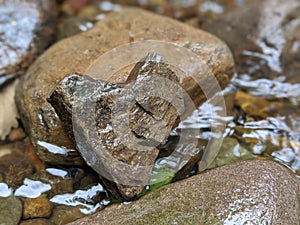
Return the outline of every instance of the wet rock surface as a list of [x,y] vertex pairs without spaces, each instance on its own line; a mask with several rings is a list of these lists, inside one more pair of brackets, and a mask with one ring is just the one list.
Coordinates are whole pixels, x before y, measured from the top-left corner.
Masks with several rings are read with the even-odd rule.
[[[23,78],[19,86],[16,97],[19,110],[21,113],[21,118],[27,132],[30,136],[33,144],[37,149],[37,153],[40,158],[47,162],[58,164],[82,164],[83,162],[73,149],[75,148],[73,141],[69,138],[67,133],[63,132],[62,123],[53,109],[46,99],[59,80],[72,71],[84,74],[93,61],[97,59],[103,53],[119,45],[129,43],[132,38],[128,32],[132,33],[135,41],[152,39],[172,42],[184,46],[188,43],[187,47],[197,54],[203,56],[204,61],[206,61],[219,81],[222,88],[227,85],[232,74],[233,63],[230,52],[224,43],[207,33],[197,30],[168,18],[158,16],[141,10],[133,9],[125,9],[118,12],[112,13],[95,25],[93,29],[71,38],[60,41],[52,47],[35,62]],[[64,147],[64,155],[50,153],[46,148],[38,145],[38,141],[45,143],[49,143]],[[204,96],[200,94],[197,98],[199,104],[204,101]],[[125,70],[121,76],[121,80],[126,80],[128,74]],[[117,78],[112,77],[110,82],[115,83]],[[187,80],[184,86],[190,86],[190,82]],[[101,79],[101,77],[92,77],[95,79]]]
[[12,142],[18,141],[23,139],[27,136],[26,135],[23,129],[19,127],[17,128],[12,129],[9,135],[8,140]]
[[281,81],[294,83],[299,82],[298,76],[295,76],[295,72],[299,69],[299,60],[300,54],[299,46],[300,40],[299,34],[300,24],[299,19],[300,5],[299,1],[295,0],[281,1],[266,0],[256,4],[250,5],[241,10],[233,11],[221,17],[208,26],[202,28],[218,36],[228,44],[232,50],[237,63],[237,70],[240,75],[247,74],[253,79],[264,78],[276,78]]
[[246,7],[248,4],[258,2],[258,0],[248,0],[244,1],[226,0],[209,1],[197,0],[178,1],[162,0],[159,1],[155,0],[140,1],[122,0],[106,1],[96,0],[89,0],[85,1],[79,0],[74,0],[70,1],[64,1],[60,8],[60,13],[64,16],[59,20],[58,25],[57,38],[59,39],[71,36],[91,29],[96,22],[105,18],[109,12],[117,11],[124,7],[133,6],[141,8],[155,13],[174,18],[193,26],[200,28],[212,22],[233,9]]
[[56,206],[54,209],[49,221],[53,223],[54,224],[67,224],[81,218],[85,216],[85,214],[81,213],[79,207],[74,207],[60,206]]
[[54,35],[56,12],[56,6],[55,1],[48,0],[44,1],[40,1],[32,0],[28,1],[18,0],[5,0],[0,2],[0,40],[1,38],[0,47],[0,85],[14,76],[23,74],[28,67],[33,61],[50,43],[53,39]]
[[151,193],[139,200],[130,204],[118,204],[112,205],[100,212],[72,223],[73,225],[86,224],[130,224],[134,223],[139,224],[168,224],[172,223],[185,224],[243,224],[247,223],[256,224],[283,224],[292,225],[299,220],[299,194],[300,182],[289,170],[275,162],[260,160],[252,160],[224,166],[190,178],[164,187]]
[[21,157],[17,157],[12,154],[8,154],[0,158],[0,171],[3,175],[6,182],[10,187],[15,188],[19,187],[23,182],[24,178],[28,177],[29,176],[33,173],[33,168],[31,164],[23,158]]
[[[239,72],[229,87],[233,96],[226,103],[227,117],[221,118],[215,114],[216,108],[204,103],[190,119],[177,127],[163,147],[154,166],[149,184],[143,194],[174,181],[184,179],[197,173],[199,161],[203,162],[203,150],[214,133],[210,132],[211,124],[217,124],[223,119],[227,124],[223,143],[218,154],[210,168],[247,159],[272,159],[283,164],[299,178],[300,172],[299,109],[300,91],[298,71],[299,47],[299,7],[297,1],[218,0],[210,1],[167,1],[163,0],[133,1],[115,0],[113,4],[107,1],[91,0],[56,0],[60,5],[59,19],[63,20],[54,36],[61,38],[79,33],[91,29],[96,21],[109,17],[109,11],[115,11],[128,4],[137,5],[159,14],[169,15],[198,28],[210,29],[229,44],[234,53]],[[96,173],[86,166],[82,167],[48,165],[38,159],[35,154],[35,149],[24,136],[21,124],[12,108],[13,91],[0,100],[0,112],[4,117],[0,116],[0,195],[6,197],[14,194],[16,201],[34,199],[40,194],[45,195],[55,205],[49,219],[44,218],[20,220],[20,224],[65,224],[100,210],[114,202]],[[53,88],[67,74],[78,69],[67,70],[68,65],[87,62],[91,64],[105,50],[90,52],[82,46],[79,51],[69,51],[70,60],[65,60],[63,74],[52,83]],[[220,223],[236,224],[242,223],[247,216],[249,224],[262,224],[264,220],[256,222],[256,208],[264,209],[261,204],[246,208],[247,212],[240,208],[239,200],[230,205],[232,218]],[[122,22],[110,20],[102,29],[103,33],[96,38],[100,30],[81,39],[87,47],[92,39],[93,45],[105,42],[110,45],[113,41],[113,32],[108,32],[108,27],[114,26],[111,30],[120,29]],[[76,153],[71,147],[56,146],[42,140],[39,144],[53,153],[61,155],[60,162],[71,165],[81,162],[74,157],[69,158],[65,155]],[[131,22],[136,19],[132,16],[120,31],[121,37],[115,38],[131,44],[139,38],[143,38],[144,30],[139,34],[131,32]],[[184,136],[184,132],[193,139],[186,138],[184,144],[197,140],[198,144],[194,148],[191,160],[183,159],[187,164],[180,170],[182,163],[176,163],[190,153],[185,150],[191,145],[183,146],[178,145],[178,138]],[[14,206],[17,214],[14,218],[9,218],[12,212],[10,203],[5,209],[0,211],[0,221],[16,224],[22,209]],[[119,83],[118,90],[123,88],[133,66],[130,66],[109,79],[114,83]],[[164,208],[171,209],[179,205],[181,209],[194,203],[193,197],[179,194],[180,202]],[[162,209],[150,218],[157,214],[162,218],[166,215],[173,224],[175,219],[186,215]],[[0,89],[6,93],[6,88],[15,75],[9,74],[0,76]],[[237,192],[243,201],[247,198],[238,191],[232,192],[236,186],[232,185],[221,197],[227,200]],[[177,201],[178,197],[166,192],[157,199],[163,202]],[[154,36],[166,38],[165,26],[159,26]],[[146,205],[133,216],[143,216],[145,212],[151,215],[152,211]],[[36,69],[40,74],[46,72],[49,77],[56,76],[50,72],[57,71],[52,63],[49,72]],[[290,174],[279,173],[288,188],[292,185],[285,180],[290,180]],[[141,124],[131,123],[131,128],[144,133],[147,127],[139,128]],[[182,37],[169,27],[167,33],[171,31],[170,40]],[[164,168],[158,162],[167,161],[175,166]],[[247,189],[253,184],[252,179],[245,185],[244,194],[248,195]],[[157,144],[155,140],[147,141],[141,143],[148,146]],[[101,72],[93,75],[93,79],[103,79]],[[268,205],[268,212],[272,212],[276,202]],[[113,57],[105,62],[114,63],[119,57]],[[190,186],[185,189],[191,188],[197,191],[203,186]],[[292,206],[294,195],[286,195],[291,200],[288,206]],[[186,214],[191,220],[182,224],[193,222],[194,215]],[[98,71],[108,71],[105,63]],[[187,40],[181,46],[192,48]],[[30,88],[40,81],[36,76]],[[49,70],[43,65],[50,64],[51,58],[40,66]],[[53,53],[51,57],[59,57],[62,51],[57,51],[57,55]],[[72,43],[68,43],[66,51],[73,48]],[[295,221],[289,224],[296,224],[300,219],[290,217]],[[163,19],[157,19],[152,23],[160,24]],[[47,82],[43,82],[41,89],[47,88]],[[273,223],[288,224],[288,220]],[[205,183],[210,187],[214,187],[214,183]],[[76,56],[83,54],[78,62]],[[158,195],[152,194],[152,199],[156,199]],[[269,187],[269,182],[260,186]],[[55,163],[59,162],[59,157],[55,157]],[[205,191],[207,198],[212,194]],[[79,73],[85,74],[86,68]],[[219,187],[224,185],[219,183],[215,182]],[[118,213],[112,212],[112,218]],[[137,21],[148,26],[144,21]],[[63,63],[56,59],[56,64]],[[25,68],[20,68],[21,75]],[[71,132],[66,134],[73,138]],[[14,5],[17,11],[19,5]],[[248,173],[243,175],[248,179]],[[138,202],[143,201],[143,195]],[[17,26],[12,22],[11,27]],[[91,57],[84,60],[84,56]],[[190,93],[198,89],[191,89]],[[107,33],[109,38],[104,38]],[[276,168],[272,172],[277,173]],[[270,180],[271,175],[266,176]],[[185,30],[187,34],[191,31]],[[95,53],[95,57],[90,56]]]
[[[184,111],[183,92],[179,89],[170,88],[169,82],[179,83],[179,76],[155,53],[150,53],[147,57],[137,64],[129,75],[129,80],[135,80],[132,84],[123,87],[103,81],[98,81],[76,74],[72,74],[64,78],[54,90],[49,98],[50,102],[65,123],[64,127],[70,131],[74,130],[76,142],[79,150],[84,158],[94,170],[106,179],[115,182],[121,194],[116,193],[113,186],[110,190],[116,195],[127,200],[137,196],[142,191],[149,181],[153,165],[158,153],[156,146],[164,142],[175,125],[178,118]],[[151,92],[164,98],[146,95],[150,84],[152,88]],[[73,128],[69,127],[73,122]],[[163,96],[160,92],[164,92]]]
[[13,196],[8,196],[10,197],[0,197],[0,212],[1,224],[14,225],[18,225],[22,215],[22,204],[20,200]]
[[36,198],[28,198],[24,200],[23,218],[25,219],[34,218],[47,218],[51,215],[53,206],[51,202],[48,199],[46,194],[43,194]]
[[200,26],[204,23],[207,23],[215,19],[229,11],[231,11],[236,8],[247,6],[247,4],[258,1],[256,0],[246,0],[242,1],[228,0],[216,0],[212,1],[196,0],[188,0],[184,1],[176,0],[159,0],[161,1],[153,0],[142,1],[128,0],[114,0],[111,2],[117,3],[121,5],[132,5],[140,7],[145,9],[150,10],[156,13],[169,16],[183,21],[195,20]]
[[26,220],[21,222],[20,225],[38,225],[36,224],[41,225],[55,225],[55,224],[46,219],[40,218],[38,219],[32,219]]
[[235,104],[238,106],[245,112],[249,115],[254,117],[261,118],[266,118],[270,116],[274,116],[283,106],[284,104],[281,102],[275,102],[269,101],[261,97],[256,97],[241,91],[236,92]]
[[[41,170],[31,176],[30,177],[31,179],[35,181],[39,181],[45,184],[51,185],[51,190],[49,190],[48,195],[48,197],[52,197],[56,195],[57,194],[70,193],[74,191],[73,188],[73,180],[69,177],[62,177],[54,174],[54,175],[50,173],[46,170]],[[51,167],[50,170],[48,171],[51,171]]]

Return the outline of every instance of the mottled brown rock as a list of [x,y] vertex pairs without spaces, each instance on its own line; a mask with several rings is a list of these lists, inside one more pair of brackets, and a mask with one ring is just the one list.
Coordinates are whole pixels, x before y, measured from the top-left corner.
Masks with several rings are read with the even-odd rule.
[[[158,40],[176,43],[181,46],[185,46],[202,57],[209,66],[223,88],[227,85],[232,74],[233,61],[230,51],[224,43],[215,37],[205,32],[193,28],[168,18],[155,15],[142,10],[132,9],[124,9],[117,12],[111,13],[98,23],[90,30],[79,35],[58,42],[45,52],[30,68],[27,73],[23,78],[20,84],[16,95],[17,103],[25,129],[31,138],[33,144],[37,149],[37,153],[40,158],[50,163],[63,164],[80,164],[82,163],[70,149],[74,149],[74,143],[63,130],[61,122],[54,110],[46,100],[50,92],[55,86],[65,75],[75,71],[84,75],[88,68],[99,56],[117,46],[128,43],[131,39],[129,33],[134,36],[134,41],[145,40]],[[58,146],[64,146],[66,151],[73,154],[68,156],[64,155],[52,154],[36,143],[40,141],[54,144]],[[198,105],[205,100],[205,96],[200,92],[193,91],[192,99],[196,99]],[[197,89],[195,83],[189,79],[184,81],[183,88],[192,87],[191,91]],[[125,72],[117,77],[112,77],[109,81],[113,83],[123,78],[129,75]],[[93,79],[104,79],[100,76],[94,76]],[[207,83],[207,87],[212,89],[211,84]]]
[[49,220],[53,223],[56,224],[67,224],[85,216],[85,214],[81,213],[80,208],[82,207],[80,206],[75,207],[69,206],[56,206],[53,210],[53,212]]
[[0,212],[1,224],[18,225],[22,215],[22,205],[21,200],[17,198],[14,196],[10,196],[5,198],[4,197],[0,197]]
[[32,145],[29,139],[30,138],[26,138],[23,142],[22,144],[25,146],[26,150],[24,157],[26,160],[32,164],[35,170],[35,172],[42,170],[46,168],[46,163],[43,161],[42,161],[37,157],[35,148]]
[[203,0],[187,0],[183,1],[173,0],[149,0],[145,1],[127,0],[112,0],[112,2],[117,3],[123,5],[132,5],[140,7],[154,12],[160,14],[172,17],[180,20],[185,21],[191,18],[196,19],[200,26],[204,23],[206,23],[219,17],[225,13],[239,7],[246,7],[248,3],[252,2],[256,2],[259,0],[246,0],[242,1],[230,0],[205,1]]
[[56,225],[47,219],[41,218],[37,218],[39,219],[33,219],[25,220],[20,223],[20,225]]
[[16,128],[12,129],[12,130],[9,135],[8,139],[12,142],[23,139],[27,136],[26,135],[23,129],[19,127],[20,128]]
[[[175,125],[180,114],[184,112],[183,94],[177,87],[171,88],[169,82],[179,85],[179,76],[163,61],[161,56],[155,53],[151,53],[134,67],[129,76],[129,80],[135,80],[129,86],[114,84],[99,80],[94,80],[90,77],[73,74],[67,76],[61,81],[50,95],[49,100],[69,132],[74,131],[78,149],[89,165],[102,176],[116,184],[120,194],[113,188],[109,188],[115,195],[127,200],[137,196],[149,182],[153,165],[158,153],[156,146],[164,142]],[[155,93],[162,97],[165,92],[165,99],[147,95],[148,90],[151,84],[151,92]],[[73,123],[73,128],[69,126]]]
[[275,162],[270,161],[252,160],[224,166],[163,187],[153,192],[130,204],[114,204],[95,214],[79,220],[70,224],[74,225],[93,224],[97,225],[104,224],[212,224],[275,224],[296,225],[300,219],[300,207],[299,203],[300,191],[300,181],[285,167]]
[[2,77],[8,79],[9,77],[23,74],[28,67],[33,61],[50,43],[53,39],[54,35],[56,14],[56,6],[55,1],[49,0],[44,1],[32,0],[27,1],[21,0],[5,0],[0,2],[0,41],[0,86]]
[[24,179],[29,176],[32,175],[33,171],[33,167],[28,161],[23,158],[19,156],[16,156],[12,154],[8,154],[0,158],[0,172],[4,173],[6,183],[12,188],[16,188],[22,185]]
[[53,205],[48,199],[46,194],[43,194],[36,198],[27,198],[24,200],[23,217],[24,219],[35,218],[46,218],[50,216],[52,212]]
[[259,118],[265,118],[276,115],[280,109],[284,107],[283,103],[281,102],[274,102],[266,100],[266,99],[254,96],[251,95],[242,91],[237,91],[234,102],[236,106],[240,107],[247,115],[253,116]]

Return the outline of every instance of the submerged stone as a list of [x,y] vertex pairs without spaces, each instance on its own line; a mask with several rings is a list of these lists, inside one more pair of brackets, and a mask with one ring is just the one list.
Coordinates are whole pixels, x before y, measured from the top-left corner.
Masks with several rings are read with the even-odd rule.
[[255,155],[254,155],[249,151],[242,146],[236,139],[228,137],[227,136],[224,140],[217,156],[214,160],[209,166],[208,169],[211,169],[236,162],[248,160],[253,159],[255,159]]
[[279,102],[269,101],[261,97],[256,97],[242,91],[237,91],[235,98],[235,105],[239,107],[246,113],[250,116],[254,116],[260,118],[265,118],[276,115],[279,111],[285,105],[281,102]]

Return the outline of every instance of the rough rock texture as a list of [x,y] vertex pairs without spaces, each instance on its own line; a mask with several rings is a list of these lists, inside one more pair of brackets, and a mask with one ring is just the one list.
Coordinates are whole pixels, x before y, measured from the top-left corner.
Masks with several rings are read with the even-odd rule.
[[[72,133],[73,129],[78,149],[83,157],[93,169],[108,180],[115,182],[121,194],[119,198],[130,199],[137,196],[149,182],[153,166],[158,154],[157,145],[164,143],[175,124],[179,115],[184,112],[184,97],[182,92],[178,87],[180,78],[163,60],[161,56],[155,53],[150,53],[147,57],[137,64],[128,76],[135,81],[127,85],[112,84],[101,80],[94,80],[87,76],[81,76],[77,74],[72,74],[64,78],[57,86],[49,97],[50,102],[63,122],[63,126]],[[152,95],[148,95],[149,89],[162,99]],[[114,188],[110,188],[111,192],[118,196]]]
[[79,206],[72,207],[60,205],[58,206],[56,206],[53,210],[53,212],[49,220],[51,222],[54,224],[67,224],[81,218],[85,216],[80,210],[81,207]]
[[0,50],[0,85],[14,76],[22,74],[39,54],[46,48],[53,39],[55,26],[56,12],[56,8],[55,1],[49,0],[44,1],[34,0],[25,1],[23,0],[5,0],[0,2]]
[[130,204],[114,204],[95,214],[79,220],[71,224],[73,225],[88,224],[199,224],[253,224],[257,225],[264,224],[279,224],[292,225],[299,224],[300,218],[300,207],[299,203],[300,193],[300,181],[287,169],[276,162],[270,161],[253,160],[224,166],[166,186],[149,194]]
[[22,215],[22,205],[21,201],[17,198],[13,196],[10,196],[10,197],[3,198],[5,197],[0,197],[0,217],[1,219],[0,224],[7,225],[18,225]]
[[[28,177],[29,176],[33,173],[33,166],[26,160],[21,156],[16,156],[13,154],[8,154],[1,157],[0,158],[0,172],[4,175],[6,183],[12,188],[16,188],[22,185],[24,178]],[[9,148],[4,148],[0,150],[4,151],[6,150],[4,149],[9,150]]]
[[[17,102],[23,123],[27,132],[30,136],[33,144],[38,150],[37,154],[42,159],[50,163],[71,164],[78,164],[82,163],[73,151],[70,157],[66,156],[70,151],[68,149],[74,149],[74,144],[62,128],[61,122],[53,109],[46,99],[51,91],[55,86],[65,75],[75,71],[84,75],[88,68],[99,56],[117,46],[128,43],[133,40],[135,41],[144,40],[157,40],[166,41],[179,44],[181,46],[185,46],[202,57],[205,62],[211,67],[212,71],[217,78],[222,89],[228,84],[229,80],[232,75],[233,61],[230,51],[224,43],[215,37],[205,32],[193,28],[168,18],[155,15],[142,10],[132,9],[124,9],[117,12],[111,13],[98,23],[90,30],[81,34],[61,41],[57,43],[45,52],[30,68],[27,73],[23,78],[19,86],[16,97]],[[60,146],[64,146],[67,154],[63,155],[49,153],[45,148],[38,145],[38,141],[50,143]],[[109,80],[113,83],[121,80],[126,80],[128,73],[124,72],[122,76],[113,77]],[[205,97],[199,93],[195,92],[199,104],[204,101]],[[186,81],[186,85],[191,85],[192,81]],[[92,78],[99,79],[103,79],[103,77],[100,76]],[[208,83],[206,86],[213,89]]]
[[24,219],[35,218],[46,218],[50,216],[52,212],[53,205],[52,204],[48,199],[46,194],[43,194],[36,198],[26,198],[24,201],[23,217]]
[[37,219],[33,219],[25,220],[20,223],[20,225],[38,225],[36,224],[41,225],[56,225],[47,219],[39,218]]

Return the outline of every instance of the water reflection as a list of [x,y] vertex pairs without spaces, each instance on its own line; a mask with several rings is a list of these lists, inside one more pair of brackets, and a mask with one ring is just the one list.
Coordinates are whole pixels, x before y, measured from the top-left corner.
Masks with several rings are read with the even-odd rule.
[[8,187],[9,186],[5,183],[0,183],[0,197],[8,197],[12,195],[12,189]]
[[250,80],[251,78],[250,76],[244,75],[241,79],[237,78],[233,80],[233,83],[241,89],[247,91],[249,94],[257,96],[263,96],[267,98],[268,99],[276,99],[285,98],[291,100],[293,103],[298,101],[296,99],[300,97],[300,85],[299,83],[293,84],[288,83],[284,83],[285,77],[283,76],[280,77],[275,80],[265,79]]
[[54,176],[58,176],[62,178],[67,178],[68,172],[64,170],[55,168],[47,168],[46,171],[52,175]]
[[211,101],[207,101],[196,110],[186,119],[179,124],[177,128],[173,131],[173,134],[177,132],[181,132],[181,130],[186,129],[197,129],[210,128],[213,126],[211,125],[216,126],[221,125],[225,123],[227,123],[233,120],[233,116],[220,116],[220,112],[225,110],[223,108],[217,105],[212,104]]
[[[299,124],[300,118],[298,114],[299,110],[300,84],[298,83],[293,84],[289,83],[284,83],[285,76],[278,77],[273,80],[267,79],[262,79],[250,80],[250,77],[246,75],[241,75],[232,82],[245,93],[250,94],[251,98],[236,99],[237,109],[239,116],[235,117],[236,125],[234,135],[246,146],[248,150],[256,154],[268,156],[272,156],[275,160],[280,162],[289,167],[294,173],[299,174],[300,165],[300,133]],[[245,106],[247,101],[251,101],[252,111],[248,110]],[[270,109],[271,105],[273,110],[260,110],[263,109]],[[241,117],[241,111],[246,114]],[[257,110],[253,114],[253,107]],[[242,95],[237,95],[237,98]]]
[[99,9],[100,9],[105,12],[114,11],[118,10],[122,7],[118,4],[115,4],[109,1],[101,1],[103,2],[99,3]]
[[49,151],[50,152],[54,154],[57,154],[67,156],[68,154],[68,150],[65,148],[64,147],[60,147],[56,145],[42,141],[38,141],[37,144],[43,147]]
[[209,11],[219,14],[224,13],[225,9],[224,11],[224,6],[223,6],[220,4],[216,2],[210,1],[207,1],[203,2],[200,6],[200,8],[199,6],[201,12],[209,12]]
[[41,194],[51,190],[51,186],[50,184],[46,184],[39,181],[35,181],[27,178],[26,177],[23,183],[25,183],[17,189],[16,190],[14,194],[16,196],[24,197],[29,198],[36,198],[40,196]]
[[[226,116],[226,111],[225,104],[223,105],[224,100],[223,95],[230,93],[233,89],[229,88],[217,94],[214,97],[210,99],[193,112],[191,115],[184,120],[172,131],[165,148],[172,152],[168,156],[157,159],[154,170],[163,166],[171,170],[175,173],[179,172],[175,178],[175,180],[187,177],[195,173],[195,166],[199,163],[198,169],[201,171],[205,170],[214,160],[222,146],[223,138],[227,136],[231,131],[233,116]],[[168,177],[172,173],[167,173],[166,179],[167,181]],[[226,124],[229,124],[227,128],[226,130]]]
[[[109,204],[110,202],[109,200],[103,199],[100,196],[104,194],[106,195],[107,193],[105,189],[103,188],[101,184],[97,184],[86,190],[78,190],[74,193],[62,194],[57,195],[51,198],[50,201],[57,204],[69,206],[81,206],[80,211],[85,214],[90,214],[95,212],[96,210],[101,208]],[[96,201],[99,196],[101,200]]]
[[[231,137],[235,139],[246,149],[251,153],[265,157],[271,157],[287,166],[296,174],[300,174],[300,118],[298,114],[299,110],[300,84],[298,83],[293,84],[286,82],[284,84],[285,76],[277,77],[273,80],[267,78],[252,80],[248,74],[236,76],[232,83],[236,88],[231,88],[223,93],[225,97],[230,92],[235,92],[233,112],[228,116],[221,116],[217,114],[221,109],[207,102],[200,107],[189,117],[185,120],[181,122],[177,128],[173,130],[169,139],[173,143],[184,131],[188,130],[187,135],[190,140],[198,139],[198,140],[203,149],[211,138],[218,138],[217,134],[211,131],[212,126],[224,123],[226,124],[226,129],[222,136],[227,137]],[[179,162],[178,158],[174,160],[172,153],[170,156],[159,159],[157,163],[166,165],[171,164],[170,168],[174,166],[174,162]],[[169,143],[168,147],[173,146]],[[232,160],[228,158],[229,163]]]

